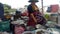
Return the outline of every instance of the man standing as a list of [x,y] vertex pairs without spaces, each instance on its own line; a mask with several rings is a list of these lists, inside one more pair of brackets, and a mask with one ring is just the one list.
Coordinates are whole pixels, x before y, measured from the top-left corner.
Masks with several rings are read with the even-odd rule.
[[3,19],[4,17],[4,8],[2,3],[0,3],[0,18]]

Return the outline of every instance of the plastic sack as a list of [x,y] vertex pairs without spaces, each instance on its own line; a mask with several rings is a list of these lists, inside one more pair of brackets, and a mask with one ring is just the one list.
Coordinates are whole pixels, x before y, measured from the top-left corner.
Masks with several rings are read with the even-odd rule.
[[32,31],[26,31],[21,34],[34,34],[34,32]]
[[20,26],[15,26],[15,34],[22,34],[24,32],[24,28]]
[[10,31],[10,21],[3,21],[1,22],[0,23],[0,31]]

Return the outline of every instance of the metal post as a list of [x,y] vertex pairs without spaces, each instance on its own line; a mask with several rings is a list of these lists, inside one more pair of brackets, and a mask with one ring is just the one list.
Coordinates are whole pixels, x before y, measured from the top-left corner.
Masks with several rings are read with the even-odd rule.
[[42,10],[42,14],[44,14],[43,5],[43,0],[41,0]]

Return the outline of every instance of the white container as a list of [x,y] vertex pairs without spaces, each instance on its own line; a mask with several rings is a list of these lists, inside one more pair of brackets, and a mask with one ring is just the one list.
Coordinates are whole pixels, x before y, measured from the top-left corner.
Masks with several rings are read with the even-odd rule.
[[39,29],[45,28],[45,27],[39,24],[38,25],[37,23],[36,28]]
[[1,33],[4,34],[9,34],[11,33],[5,32]]
[[37,32],[41,33],[39,32],[43,31],[42,34],[49,34],[49,32],[47,30],[43,29],[37,29],[36,31],[35,29],[35,34],[37,34]]
[[34,34],[34,32],[32,31],[26,31],[21,34],[25,34],[29,33]]
[[11,22],[13,24],[20,24],[18,25],[23,24],[24,24],[24,21],[22,20],[19,20]]

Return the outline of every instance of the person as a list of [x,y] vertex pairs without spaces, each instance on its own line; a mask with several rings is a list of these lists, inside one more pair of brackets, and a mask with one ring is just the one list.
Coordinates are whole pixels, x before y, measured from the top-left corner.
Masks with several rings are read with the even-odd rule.
[[44,18],[39,10],[39,9],[36,4],[36,3],[40,1],[37,0],[29,0],[30,4],[31,3],[28,7],[27,9],[29,14],[28,16],[29,18],[27,25],[30,26],[36,27],[34,26],[37,24],[41,24],[42,25],[46,24],[46,22],[45,18]]
[[14,20],[18,20],[17,19],[21,18],[21,11],[16,10],[16,14],[14,16]]
[[4,17],[4,7],[2,3],[0,3],[0,17],[3,21]]

